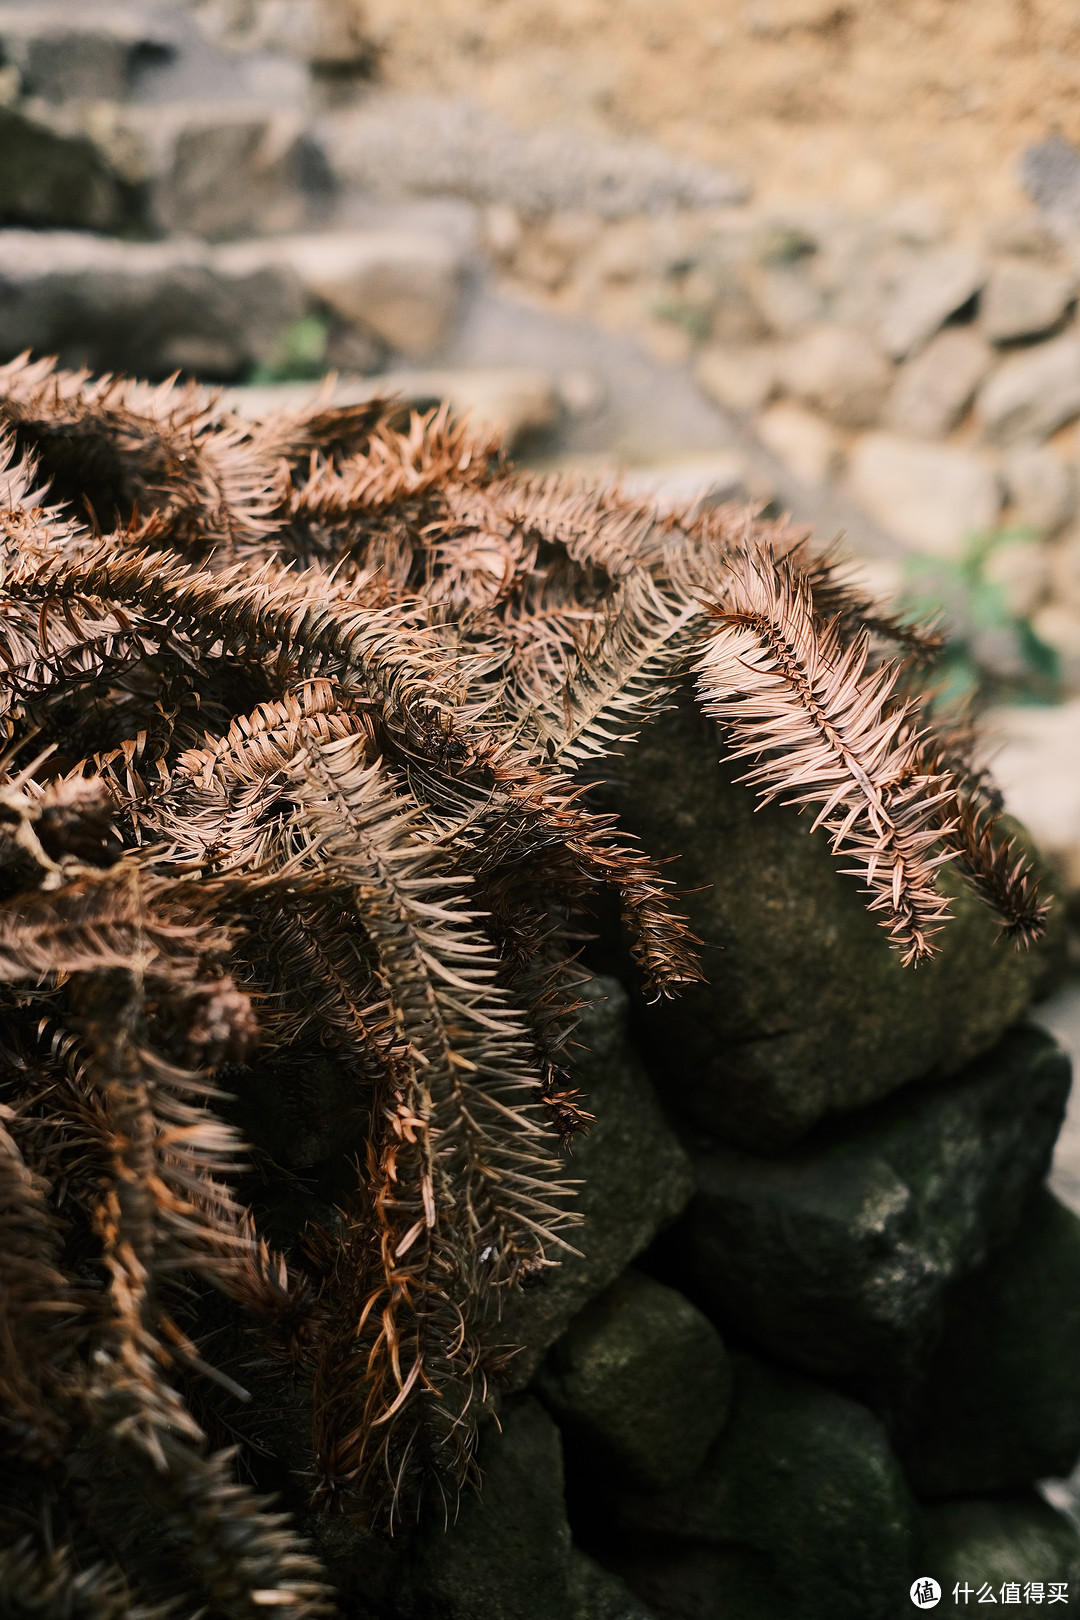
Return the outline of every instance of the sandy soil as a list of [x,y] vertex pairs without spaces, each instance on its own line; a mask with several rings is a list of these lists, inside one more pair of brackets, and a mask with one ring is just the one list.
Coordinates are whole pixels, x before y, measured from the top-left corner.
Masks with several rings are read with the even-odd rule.
[[367,0],[368,29],[382,48],[384,79],[401,88],[474,96],[519,124],[570,120],[599,132],[655,136],[673,150],[741,167],[764,199],[828,198],[869,207],[906,192],[927,192],[956,213],[1010,211],[1020,203],[1015,164],[1022,147],[1054,130],[1080,141],[1080,7],[1072,0],[665,0],[408,0]]

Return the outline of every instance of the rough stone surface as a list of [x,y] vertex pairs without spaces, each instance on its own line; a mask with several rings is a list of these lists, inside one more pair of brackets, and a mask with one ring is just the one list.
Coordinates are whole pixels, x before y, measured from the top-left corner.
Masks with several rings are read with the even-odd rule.
[[968,535],[994,526],[1000,504],[1000,490],[993,469],[972,452],[961,447],[929,444],[882,433],[865,434],[854,446],[849,459],[848,485],[851,495],[877,522],[915,549],[941,556],[958,556]]
[[982,294],[980,310],[980,324],[988,340],[998,343],[1039,336],[1047,332],[1061,320],[1075,292],[1075,277],[1069,273],[1023,259],[1001,261],[993,267]]
[[[962,1499],[935,1505],[923,1511],[923,1545],[921,1573],[932,1575],[942,1587],[942,1600],[934,1615],[969,1615],[978,1591],[988,1584],[995,1604],[1002,1604],[1004,1583],[1020,1583],[1022,1612],[1032,1613],[1032,1605],[1022,1603],[1024,1586],[1030,1582],[1043,1582],[1045,1606],[1051,1582],[1067,1583],[1069,1603],[1076,1603],[1080,1574],[1080,1535],[1069,1521],[1031,1491],[992,1499]],[[962,1588],[958,1600],[952,1596],[957,1585]],[[965,1602],[963,1587],[973,1588]]]
[[212,379],[230,380],[273,353],[283,329],[303,315],[307,304],[301,287],[289,270],[265,268],[248,275],[231,275],[219,267],[211,251],[195,243],[127,243],[65,233],[14,231],[0,232],[0,355],[7,360],[27,348],[43,354],[58,353],[63,365],[122,370],[152,378],[165,377],[177,369]]
[[843,427],[864,428],[876,423],[892,378],[892,368],[874,342],[863,333],[849,328],[825,326],[814,329],[789,347],[780,357],[780,378],[788,392]]
[[909,1090],[839,1124],[828,1125],[783,1159],[768,1159],[720,1146],[694,1157],[698,1192],[671,1242],[689,1293],[722,1324],[732,1324],[771,1354],[812,1373],[853,1379],[876,1400],[907,1392],[942,1332],[947,1290],[1012,1236],[1029,1195],[1048,1170],[1071,1082],[1070,1062],[1048,1033],[1023,1026],[950,1081]]
[[989,441],[998,444],[1039,443],[1080,413],[1080,339],[1070,334],[1009,357],[980,389],[975,406],[976,417]]
[[620,1578],[599,1564],[580,1549],[575,1547],[571,1549],[569,1568],[569,1606],[567,1620],[654,1620],[653,1616],[629,1590]]
[[446,1529],[439,1513],[402,1555],[396,1594],[396,1620],[540,1620],[566,1620],[570,1605],[570,1533],[563,1496],[563,1470],[559,1431],[537,1401],[528,1398],[505,1409],[500,1417],[501,1432],[491,1423],[483,1435],[479,1458],[484,1478],[483,1494],[465,1494],[454,1522]]
[[913,1576],[914,1511],[905,1482],[880,1422],[862,1405],[795,1374],[774,1370],[748,1356],[737,1356],[734,1404],[730,1421],[699,1474],[682,1489],[652,1497],[622,1495],[612,1503],[613,1544],[621,1549],[620,1566],[628,1581],[662,1619],[731,1614],[741,1620],[776,1620],[796,1614],[802,1620],[892,1620]]
[[928,439],[942,438],[956,425],[966,410],[992,363],[992,350],[972,327],[949,327],[934,336],[923,350],[901,367],[892,390],[886,413],[888,424],[899,434]]
[[[839,878],[825,840],[788,806],[762,806],[748,789],[734,781],[744,767],[717,763],[720,747],[716,730],[684,696],[677,707],[645,727],[633,747],[611,761],[605,798],[654,855],[679,857],[670,868],[695,933],[707,943],[702,960],[709,982],[645,1012],[639,1024],[654,1076],[682,1115],[757,1150],[773,1151],[795,1140],[826,1114],[864,1107],[904,1082],[934,1071],[950,1073],[987,1048],[1018,1018],[1047,966],[1047,954],[1020,954],[997,943],[997,923],[967,894],[957,898],[937,956],[915,971],[903,967],[878,924],[867,913],[854,880]],[[1047,949],[1057,951],[1062,917],[1057,912]]]
[[901,278],[883,315],[878,335],[883,347],[895,360],[903,359],[923,345],[947,320],[979,291],[985,281],[987,269],[981,255],[963,247],[949,246],[928,252]]
[[62,134],[12,108],[0,106],[0,225],[19,225],[40,228],[59,227],[99,231],[117,230],[124,222],[127,211],[124,195],[112,170],[89,139]]
[[625,1041],[626,993],[617,981],[597,976],[578,991],[587,1004],[576,1038],[585,1049],[575,1063],[575,1076],[596,1118],[587,1135],[577,1139],[567,1175],[581,1182],[576,1203],[585,1223],[568,1235],[581,1254],[565,1254],[539,1287],[508,1297],[498,1331],[500,1342],[525,1346],[510,1365],[509,1386],[519,1389],[530,1379],[547,1350],[588,1302],[609,1285],[685,1207],[694,1186],[689,1161],[666,1121],[644,1072]]
[[1074,469],[1068,465],[1049,446],[1034,446],[1014,451],[1005,459],[1004,473],[1008,497],[1013,507],[1013,521],[1022,526],[1029,526],[1048,536],[1055,534],[1073,518],[1076,505],[1076,478]]
[[632,1269],[584,1309],[553,1348],[538,1378],[538,1391],[560,1424],[582,1466],[639,1491],[661,1491],[682,1484],[696,1472],[728,1416],[731,1392],[731,1365],[720,1335],[702,1313],[678,1292]]
[[252,273],[259,268],[285,266],[297,276],[310,293],[346,322],[369,330],[400,354],[417,359],[435,351],[447,336],[460,302],[464,267],[461,253],[443,237],[396,231],[349,231],[316,233],[238,244],[222,250],[221,261],[238,273]]
[[1046,1477],[1068,1475],[1080,1452],[1080,1218],[1041,1189],[1012,1240],[987,1266],[963,1282],[950,1299],[945,1333],[917,1398],[915,1423],[902,1451],[909,1479],[920,1496],[945,1496],[1018,1487]]
[[836,431],[820,417],[797,405],[777,402],[757,419],[756,427],[761,440],[787,467],[801,483],[811,488],[820,487],[833,479],[842,464],[842,446]]

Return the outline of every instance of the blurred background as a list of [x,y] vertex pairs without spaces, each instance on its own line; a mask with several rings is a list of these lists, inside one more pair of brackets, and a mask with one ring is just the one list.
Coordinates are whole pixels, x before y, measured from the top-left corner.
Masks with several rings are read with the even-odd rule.
[[979,705],[1006,798],[1059,864],[1064,889],[1080,897],[1080,410],[1080,10],[1066,0],[818,0],[671,0],[662,9],[641,0],[58,0],[0,1],[0,361],[28,349],[76,365],[227,386],[242,412],[322,384],[343,401],[392,386],[420,405],[443,399],[501,425],[524,463],[611,474],[664,501],[750,498],[843,539],[869,584],[899,604],[945,611],[949,636],[941,700]]

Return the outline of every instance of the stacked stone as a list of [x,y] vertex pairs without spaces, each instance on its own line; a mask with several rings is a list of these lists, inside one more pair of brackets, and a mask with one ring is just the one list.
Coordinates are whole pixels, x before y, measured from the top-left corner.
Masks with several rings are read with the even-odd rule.
[[[914,199],[860,215],[823,204],[783,209],[747,205],[717,213],[602,223],[573,212],[519,223],[516,236],[499,220],[506,272],[513,283],[564,311],[635,329],[657,356],[692,362],[701,388],[742,418],[766,453],[753,469],[756,486],[799,511],[824,490],[843,495],[872,531],[888,534],[905,554],[958,561],[970,536],[1002,526],[1028,531],[1024,541],[998,549],[987,568],[1017,618],[1030,618],[1039,636],[1059,653],[1068,687],[1080,683],[1080,529],[1077,518],[1080,359],[1075,316],[1079,269],[1075,214],[1029,212],[956,226],[927,201]],[[992,674],[1016,672],[1017,648],[1003,639],[978,651]]]
[[483,1489],[446,1529],[441,1517],[393,1548],[322,1516],[305,1523],[343,1590],[345,1613],[398,1620],[880,1620],[912,1612],[908,1589],[922,1575],[942,1586],[941,1614],[962,1612],[980,1591],[1035,1587],[1080,1601],[1080,1535],[1035,1487],[1071,1471],[1080,1449],[1080,1222],[1044,1185],[1070,1086],[1070,1062],[1051,1037],[1024,1018],[1060,968],[1060,917],[1037,953],[1019,955],[997,942],[994,920],[959,891],[939,956],[916,972],[903,968],[817,833],[784,807],[762,809],[718,762],[716,734],[688,702],[655,722],[612,771],[612,802],[657,853],[675,855],[692,925],[704,941],[709,984],[659,1009],[633,1003],[616,930],[603,925],[585,998],[578,1077],[597,1120],[570,1160],[585,1220],[571,1255],[541,1285],[506,1301],[499,1341],[519,1345],[482,1444]]

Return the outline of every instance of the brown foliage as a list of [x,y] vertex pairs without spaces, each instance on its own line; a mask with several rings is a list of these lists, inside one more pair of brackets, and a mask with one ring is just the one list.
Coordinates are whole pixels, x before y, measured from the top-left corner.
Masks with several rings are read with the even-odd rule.
[[[597,885],[615,888],[646,987],[663,996],[701,975],[670,882],[612,821],[588,809],[576,772],[634,735],[688,668],[761,793],[812,807],[907,960],[925,957],[948,907],[934,886],[939,864],[953,859],[1020,943],[1037,935],[1044,910],[1018,854],[994,835],[995,804],[949,740],[935,740],[881,648],[890,635],[917,660],[927,648],[843,588],[801,535],[736,509],[663,517],[615,489],[514,477],[491,444],[442,412],[403,421],[392,402],[242,424],[195,392],[88,378],[21,361],[0,371],[0,706],[5,744],[0,781],[0,1299],[0,1447],[14,1485],[0,1489],[0,1519],[18,1546],[0,1567],[0,1583],[103,1615],[169,1595],[225,1615],[324,1612],[319,1576],[284,1524],[231,1478],[227,1453],[207,1451],[215,1383],[238,1402],[248,1393],[199,1340],[198,1289],[213,1289],[261,1334],[263,1369],[286,1369],[310,1398],[312,1494],[371,1520],[411,1515],[428,1485],[448,1499],[474,1475],[475,1418],[488,1399],[487,1329],[505,1292],[559,1262],[576,1224],[559,1150],[590,1118],[563,1065],[574,1012],[574,937]],[[254,1041],[303,1104],[305,1066],[320,1047],[346,1074],[354,1101],[341,1141],[356,1170],[336,1212],[301,1233],[287,1260],[269,1247],[236,1189],[246,1157],[214,1076],[257,1092]],[[174,1531],[178,1568],[158,1580],[86,1485],[86,1455],[99,1457],[107,1489],[146,1503]],[[31,1477],[67,1517],[82,1574],[27,1520],[19,1482]]]

